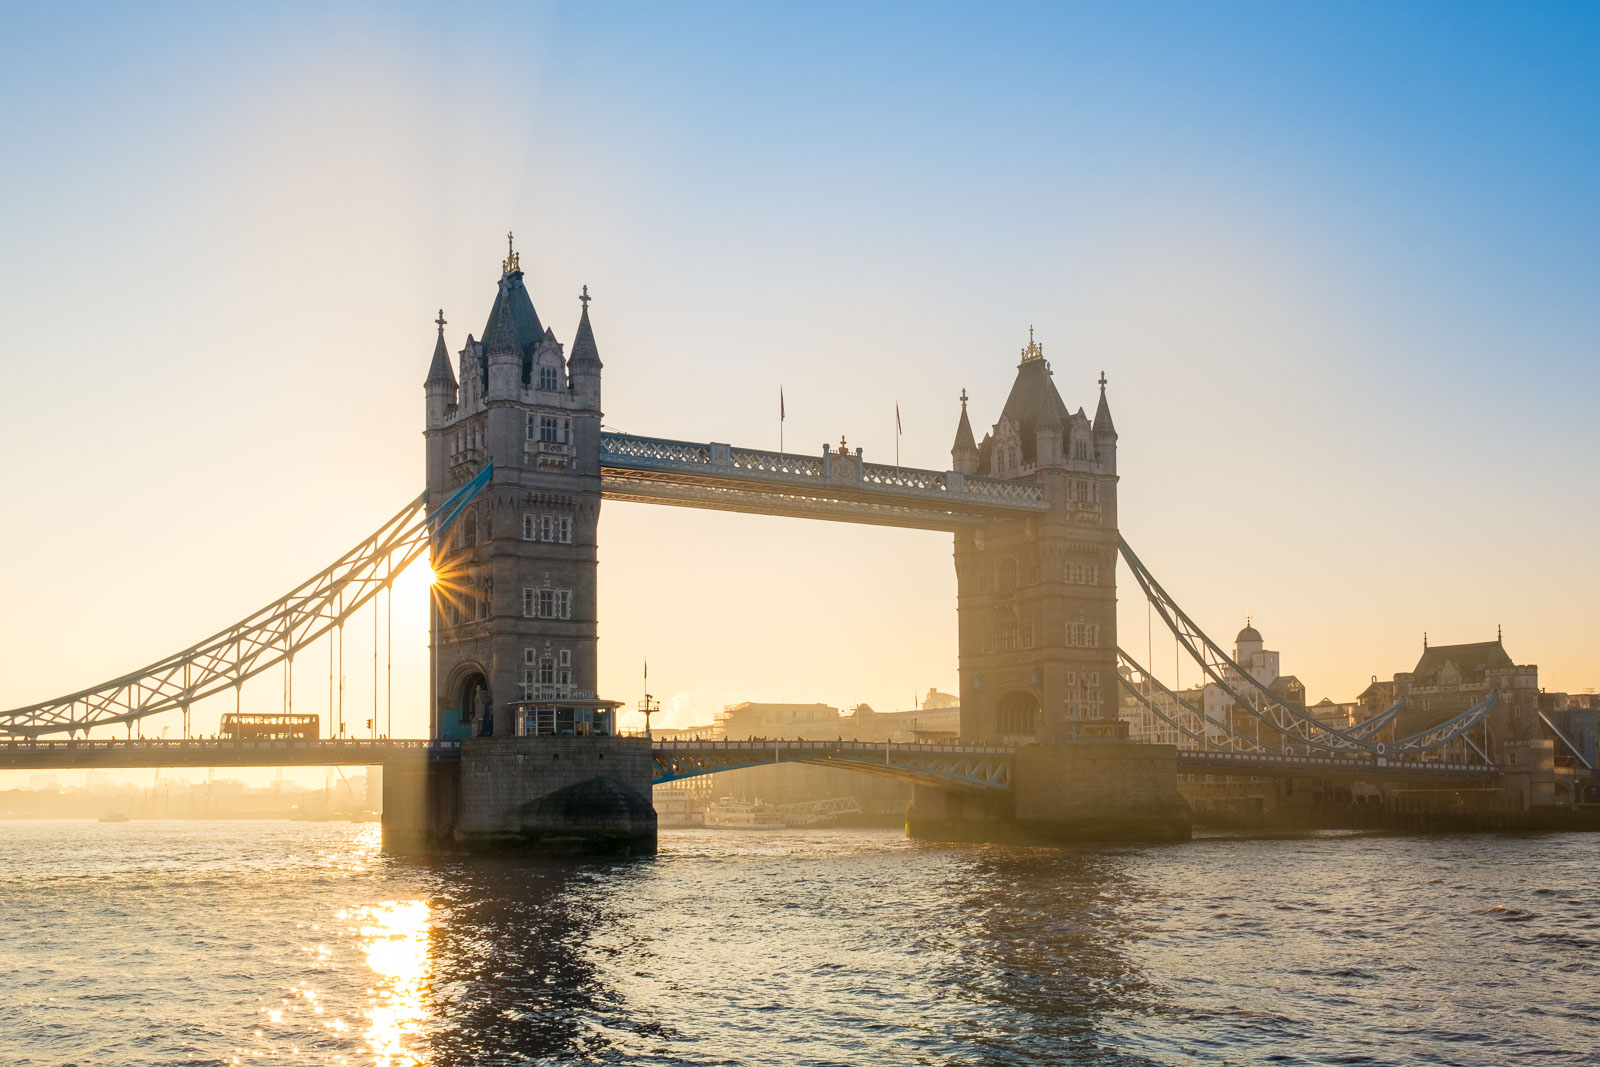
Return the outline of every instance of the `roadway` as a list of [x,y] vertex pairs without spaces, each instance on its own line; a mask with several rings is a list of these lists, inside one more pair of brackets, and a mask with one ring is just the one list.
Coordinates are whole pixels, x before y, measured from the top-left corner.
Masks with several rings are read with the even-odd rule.
[[[251,740],[193,739],[105,739],[52,741],[0,740],[0,769],[33,770],[37,769],[274,766],[365,766],[428,760],[458,761],[459,741],[403,739]],[[659,781],[733,768],[790,762],[822,762],[891,775],[965,780],[966,784],[1007,789],[1011,749],[995,746],[766,739],[758,741],[656,741],[653,746]],[[1428,780],[1493,777],[1498,771],[1486,765],[1240,752],[1214,752],[1180,749],[1177,754],[1178,773],[1312,777],[1409,778]]]

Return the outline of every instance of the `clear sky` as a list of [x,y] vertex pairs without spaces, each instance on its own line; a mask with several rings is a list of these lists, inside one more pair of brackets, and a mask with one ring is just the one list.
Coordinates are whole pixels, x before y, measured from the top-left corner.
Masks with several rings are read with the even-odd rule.
[[[980,436],[996,417],[1032,323],[1069,406],[1092,405],[1102,369],[1120,433],[1122,532],[1200,624],[1228,643],[1249,614],[1313,698],[1343,698],[1414,663],[1422,644],[1504,638],[1552,690],[1600,686],[1596,395],[1600,369],[1600,7],[1450,4],[783,5],[8,5],[0,16],[1,288],[5,316],[0,708],[28,703],[129,670],[224,626],[321,568],[422,488],[423,378],[441,305],[453,350],[486,318],[510,228],[540,315],[569,343],[584,283],[605,368],[606,424],[643,434],[776,447],[781,384],[791,452],[847,437],[873,460],[891,459],[898,401],[904,464],[946,468],[963,386]],[[607,504],[601,530],[602,693],[633,702],[642,656],[679,725],[743,698],[909,707],[914,690],[956,686],[954,580],[948,535]],[[414,581],[396,599],[394,733],[424,730],[424,589]],[[348,700],[371,707],[370,631],[347,646]],[[1145,648],[1145,607],[1123,575],[1122,643]],[[282,698],[270,682],[244,699],[268,711]],[[1155,637],[1154,658],[1173,683],[1171,642]],[[305,707],[327,681],[303,666]]]

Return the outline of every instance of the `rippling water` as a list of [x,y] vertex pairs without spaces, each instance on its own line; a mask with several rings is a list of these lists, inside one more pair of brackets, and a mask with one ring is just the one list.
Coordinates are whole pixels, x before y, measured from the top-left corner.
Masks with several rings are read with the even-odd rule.
[[1397,838],[1327,835],[1285,840],[1212,839],[1165,847],[1042,849],[927,846],[878,831],[739,833],[665,831],[657,860],[613,863],[409,863],[380,856],[374,824],[0,822],[0,1063],[21,1065],[214,1063],[375,1064],[669,1063],[673,1064],[1424,1063],[1594,1062],[1600,1045],[1600,906],[1594,890],[1598,838],[1576,835]]

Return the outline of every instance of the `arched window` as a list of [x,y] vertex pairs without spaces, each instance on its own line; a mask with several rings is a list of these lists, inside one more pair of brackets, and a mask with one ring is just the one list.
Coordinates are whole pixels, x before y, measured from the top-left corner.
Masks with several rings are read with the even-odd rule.
[[462,518],[462,525],[461,544],[465,547],[477,545],[478,535],[478,526],[476,512],[472,509],[467,509]]
[[999,591],[1006,592],[1013,590],[1017,584],[1017,564],[1015,559],[1011,557],[1004,557],[997,563],[996,572],[996,586]]

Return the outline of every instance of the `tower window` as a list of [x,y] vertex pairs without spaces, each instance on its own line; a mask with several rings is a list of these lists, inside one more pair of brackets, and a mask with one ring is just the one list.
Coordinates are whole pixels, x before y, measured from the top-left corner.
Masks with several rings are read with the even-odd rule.
[[538,589],[530,587],[523,587],[523,616],[549,619],[571,619],[572,594],[570,590]]
[[539,367],[538,389],[546,391],[553,391],[558,389],[558,376],[556,367],[546,366]]
[[1072,622],[1067,625],[1067,645],[1077,647],[1097,647],[1099,643],[1099,628],[1097,624],[1078,622]]
[[541,416],[539,420],[539,441],[549,443],[553,443],[558,441],[559,428],[558,421],[554,416]]
[[1068,561],[1066,565],[1066,580],[1069,584],[1088,585],[1098,585],[1098,565],[1094,563],[1088,563]]
[[538,539],[537,525],[538,517],[531,513],[525,513],[523,517],[522,534],[522,539],[530,541]]

